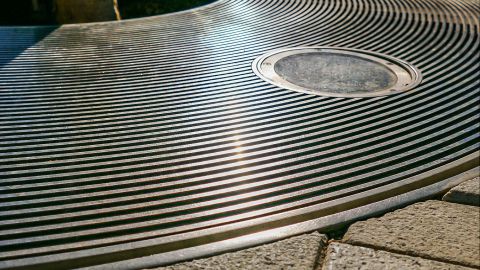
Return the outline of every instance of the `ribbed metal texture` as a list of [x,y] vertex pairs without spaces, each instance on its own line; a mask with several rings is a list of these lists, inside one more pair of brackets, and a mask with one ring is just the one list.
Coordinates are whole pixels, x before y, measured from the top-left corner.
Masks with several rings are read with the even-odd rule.
[[[222,0],[197,10],[129,21],[52,27],[0,27],[0,267],[35,266],[54,269],[84,266],[137,257],[181,248],[241,234],[298,222],[317,216],[301,214],[303,210],[335,203],[352,195],[384,187],[457,160],[479,150],[479,106],[478,1],[380,0],[317,1],[311,0]],[[250,64],[256,57],[272,49],[298,46],[340,46],[379,52],[410,62],[423,71],[423,83],[414,90],[391,96],[372,98],[331,98],[298,93],[270,85],[254,75]],[[226,234],[206,240],[194,236],[214,234],[218,231]]]

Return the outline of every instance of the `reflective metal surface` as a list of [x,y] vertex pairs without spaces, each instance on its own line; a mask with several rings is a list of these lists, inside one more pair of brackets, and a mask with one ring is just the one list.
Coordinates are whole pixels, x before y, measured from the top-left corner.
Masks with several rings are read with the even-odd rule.
[[[152,255],[165,257],[148,266],[216,252],[198,252],[199,246],[223,243],[221,250],[243,245],[240,240],[257,233],[268,232],[267,241],[352,220],[372,212],[368,205],[375,204],[375,213],[392,208],[412,192],[423,191],[411,198],[418,199],[448,188],[451,177],[468,172],[478,165],[479,136],[478,21],[479,4],[475,1],[402,1],[224,0],[192,11],[115,23],[102,23],[53,27],[0,27],[0,269],[63,269],[98,266],[129,260],[124,268],[138,269]],[[334,46],[373,51],[407,61],[422,71],[424,81],[415,89],[394,95],[368,98],[337,98],[306,94],[277,87],[258,78],[251,70],[251,62],[268,50],[301,46]]]
[[284,88],[305,93],[336,97],[372,97],[386,95],[397,94],[414,88],[420,84],[422,77],[420,71],[409,64],[389,56],[368,51],[344,48],[326,47],[300,47],[274,50],[259,57],[252,63],[252,69],[259,77],[271,83]]

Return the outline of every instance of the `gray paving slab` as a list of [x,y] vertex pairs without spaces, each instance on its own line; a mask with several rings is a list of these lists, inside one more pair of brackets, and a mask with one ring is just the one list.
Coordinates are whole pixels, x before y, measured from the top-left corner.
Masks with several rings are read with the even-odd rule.
[[414,270],[471,270],[472,268],[451,264],[415,257],[404,255],[363,247],[340,243],[335,242],[330,244],[328,247],[325,260],[323,264],[322,270],[338,270],[347,269],[370,270],[394,270],[401,269],[405,270],[409,269]]
[[414,256],[457,264],[472,267],[480,267],[480,208],[473,206],[437,201],[428,201],[408,206],[403,209],[388,213],[381,217],[355,223],[351,225],[343,238],[343,242],[355,245],[368,247]]
[[307,234],[252,248],[202,259],[177,264],[165,267],[155,268],[157,270],[193,270],[197,269],[208,270],[224,270],[251,269],[274,270],[287,269],[304,270],[312,270],[315,266],[322,249],[326,246],[327,237],[316,232],[311,234]]
[[476,177],[476,178],[466,181],[450,190],[447,194],[444,195],[443,200],[445,201],[463,204],[473,205],[476,206],[480,206],[480,177]]

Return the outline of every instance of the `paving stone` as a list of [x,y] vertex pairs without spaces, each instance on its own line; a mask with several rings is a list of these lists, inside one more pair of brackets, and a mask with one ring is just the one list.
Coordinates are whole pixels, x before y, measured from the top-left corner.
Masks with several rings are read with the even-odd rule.
[[466,181],[450,190],[443,198],[442,200],[456,203],[472,205],[476,206],[480,206],[480,177],[476,177],[476,178]]
[[428,201],[408,206],[403,209],[388,213],[381,217],[355,223],[349,228],[343,239],[345,243],[362,246],[415,256],[472,267],[480,268],[480,208],[473,206],[437,201]]
[[472,268],[456,265],[415,257],[388,252],[364,247],[354,246],[348,244],[338,243],[335,242],[330,244],[327,249],[325,261],[322,270],[338,270],[347,269],[370,270],[386,270],[390,269],[395,270],[399,269],[426,270],[471,270]]
[[196,260],[192,261],[154,269],[159,270],[193,270],[197,269],[208,270],[244,269],[281,270],[279,269],[311,270],[315,267],[316,261],[321,251],[326,245],[327,237],[318,233],[313,233],[282,240],[277,242],[235,252],[220,255],[208,258]]

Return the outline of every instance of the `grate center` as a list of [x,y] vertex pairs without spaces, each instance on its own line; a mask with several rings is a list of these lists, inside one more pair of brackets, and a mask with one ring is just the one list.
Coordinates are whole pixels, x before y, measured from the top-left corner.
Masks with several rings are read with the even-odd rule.
[[386,95],[401,92],[411,89],[419,83],[421,78],[420,73],[412,66],[400,60],[387,56],[370,52],[348,49],[320,47],[315,48],[295,48],[270,52],[256,60],[253,65],[254,71],[262,78],[271,83],[287,89],[321,95],[341,97],[364,97]]

